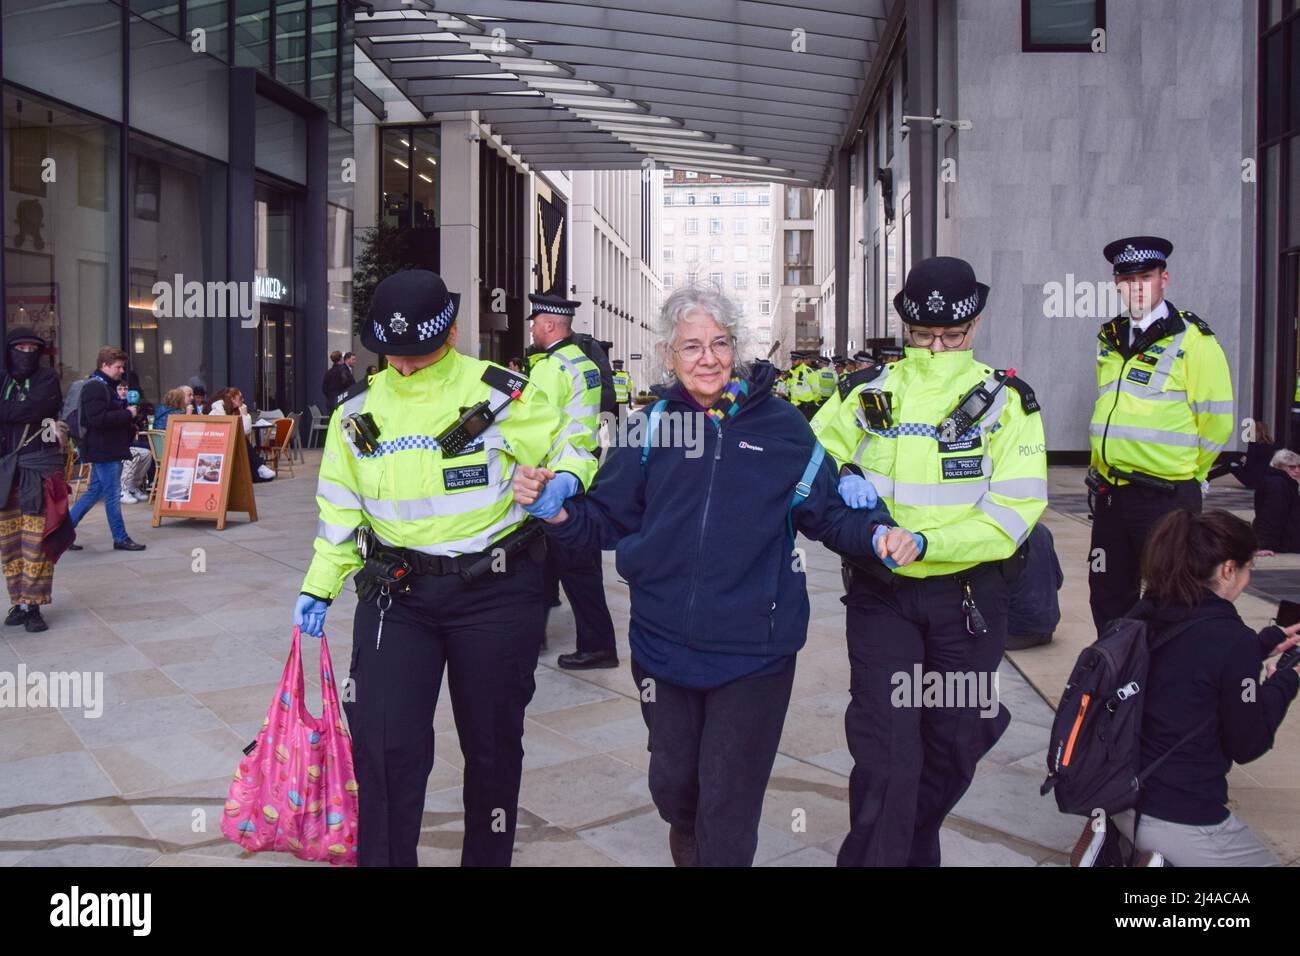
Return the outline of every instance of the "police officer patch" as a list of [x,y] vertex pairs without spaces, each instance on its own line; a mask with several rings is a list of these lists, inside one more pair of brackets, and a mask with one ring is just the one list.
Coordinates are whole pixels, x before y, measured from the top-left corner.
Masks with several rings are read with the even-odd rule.
[[1152,373],[1144,369],[1132,368],[1126,376],[1127,380],[1140,384],[1145,385],[1149,383]]
[[585,387],[591,389],[600,387],[600,373],[598,369],[593,369],[584,371]]
[[484,487],[488,485],[488,466],[484,464],[443,469],[444,488],[448,491],[454,491],[476,487]]
[[976,434],[971,437],[951,442],[945,442],[941,439],[938,440],[938,449],[941,453],[950,452],[960,452],[969,451],[980,448],[982,444],[979,434]]
[[942,459],[942,476],[944,480],[966,479],[979,478],[983,476],[982,467],[983,460],[981,456],[972,457],[956,457]]

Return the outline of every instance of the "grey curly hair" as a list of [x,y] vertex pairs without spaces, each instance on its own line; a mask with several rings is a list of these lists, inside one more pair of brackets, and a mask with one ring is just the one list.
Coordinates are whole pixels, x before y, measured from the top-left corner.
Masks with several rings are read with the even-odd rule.
[[696,285],[678,288],[669,295],[661,307],[657,322],[659,339],[656,350],[670,378],[675,378],[673,373],[671,346],[678,327],[687,314],[696,309],[706,311],[733,340],[732,373],[745,379],[749,378],[750,364],[741,357],[746,353],[749,342],[749,333],[743,322],[741,311],[737,305],[718,288],[711,285],[703,286]]

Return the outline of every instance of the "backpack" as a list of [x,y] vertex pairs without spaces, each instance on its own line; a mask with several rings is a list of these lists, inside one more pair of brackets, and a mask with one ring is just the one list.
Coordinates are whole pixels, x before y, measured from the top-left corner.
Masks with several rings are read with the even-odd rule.
[[574,332],[573,341],[585,355],[595,363],[600,373],[600,384],[601,392],[600,409],[602,414],[616,415],[618,408],[613,380],[613,372],[605,351],[594,337],[587,333]]
[[1079,654],[1059,704],[1052,728],[1047,757],[1048,775],[1040,790],[1041,796],[1053,791],[1060,812],[1088,816],[1100,808],[1109,816],[1135,807],[1142,784],[1170,755],[1210,724],[1211,717],[1201,723],[1145,768],[1141,767],[1140,739],[1150,654],[1199,622],[1185,621],[1154,633],[1147,622],[1133,618],[1118,618],[1108,623],[1101,636]]
[[84,439],[86,432],[85,426],[82,420],[82,398],[86,383],[94,379],[94,374],[73,382],[69,389],[60,412],[60,418],[67,426],[70,437],[77,441]]

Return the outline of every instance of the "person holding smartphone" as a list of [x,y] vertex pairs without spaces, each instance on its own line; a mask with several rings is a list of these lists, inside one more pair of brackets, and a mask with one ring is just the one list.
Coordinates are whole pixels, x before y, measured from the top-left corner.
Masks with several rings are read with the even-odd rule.
[[[1256,633],[1243,622],[1233,603],[1249,584],[1258,539],[1249,523],[1225,511],[1199,513],[1178,509],[1165,516],[1152,533],[1143,555],[1144,596],[1127,616],[1146,620],[1157,630],[1194,619],[1195,625],[1153,651],[1149,665],[1141,738],[1143,765],[1172,750],[1168,757],[1146,780],[1136,810],[1136,849],[1141,853],[1157,851],[1173,866],[1278,866],[1277,857],[1228,807],[1227,776],[1233,764],[1255,761],[1273,746],[1275,734],[1300,686],[1300,676],[1294,666],[1278,672],[1270,665],[1261,681],[1263,662],[1300,642],[1300,623],[1284,628],[1273,624]],[[1132,842],[1135,811],[1126,811],[1113,818],[1120,832]]]

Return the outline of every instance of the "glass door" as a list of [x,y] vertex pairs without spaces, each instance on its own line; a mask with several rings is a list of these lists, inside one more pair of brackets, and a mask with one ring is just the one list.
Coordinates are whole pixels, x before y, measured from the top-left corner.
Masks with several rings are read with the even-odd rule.
[[296,410],[292,364],[296,329],[295,286],[295,241],[297,196],[293,193],[267,184],[258,184],[255,205],[255,297],[258,307],[255,366],[255,401],[259,409],[279,409],[286,413]]

